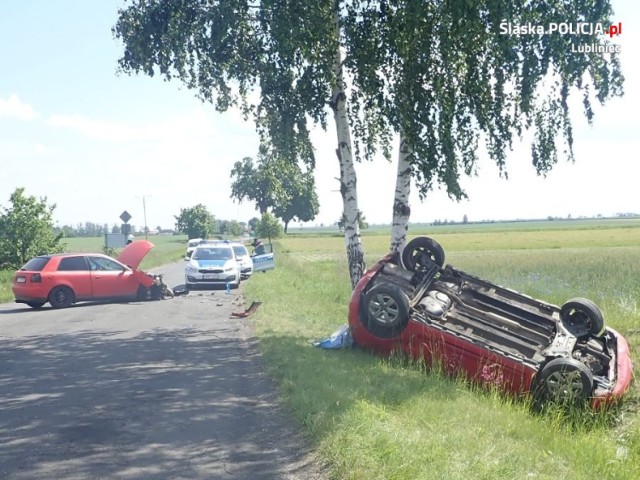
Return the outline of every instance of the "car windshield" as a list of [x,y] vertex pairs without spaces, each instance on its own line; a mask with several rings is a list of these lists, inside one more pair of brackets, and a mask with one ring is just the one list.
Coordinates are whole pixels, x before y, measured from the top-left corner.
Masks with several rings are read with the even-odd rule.
[[233,254],[231,248],[222,248],[210,247],[208,248],[200,248],[196,249],[193,255],[193,259],[200,260],[227,260],[233,258]]
[[247,256],[249,255],[247,250],[244,246],[240,245],[234,245],[233,247],[234,253],[235,251],[236,256]]
[[27,262],[20,270],[27,271],[42,271],[43,269],[50,259],[50,257],[35,257]]

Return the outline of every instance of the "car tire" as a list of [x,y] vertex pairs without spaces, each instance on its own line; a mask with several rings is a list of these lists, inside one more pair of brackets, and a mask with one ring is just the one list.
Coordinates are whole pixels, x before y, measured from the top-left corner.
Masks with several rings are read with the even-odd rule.
[[560,317],[563,324],[566,328],[578,338],[584,338],[590,336],[600,337],[604,332],[605,328],[604,316],[597,305],[589,299],[581,298],[573,298],[564,303],[560,311]]
[[70,306],[74,301],[74,294],[72,290],[68,287],[64,286],[58,286],[53,289],[50,293],[48,298],[50,303],[53,308],[66,308]]
[[590,369],[584,363],[572,358],[556,358],[545,365],[541,372],[538,387],[538,399],[544,403],[548,402],[565,405],[571,405],[586,401],[591,395],[593,387],[593,375]]
[[361,318],[366,329],[375,336],[382,338],[393,338],[399,336],[407,325],[409,318],[409,298],[401,288],[396,285],[385,283],[381,283],[373,287],[364,294],[362,298],[361,311]]
[[406,244],[401,255],[401,259],[405,269],[416,272],[422,271],[426,269],[429,261],[434,263],[441,267],[445,264],[445,254],[443,249],[438,242],[428,237],[416,237]]
[[34,309],[39,309],[47,302],[26,302],[26,304],[30,307]]

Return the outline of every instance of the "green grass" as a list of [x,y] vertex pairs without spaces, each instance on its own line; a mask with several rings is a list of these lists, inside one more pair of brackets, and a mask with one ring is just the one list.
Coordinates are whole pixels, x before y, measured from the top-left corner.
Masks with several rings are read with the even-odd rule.
[[[162,235],[148,237],[155,246],[147,255],[139,268],[146,270],[179,260],[185,255],[186,249],[187,237],[183,235],[176,236]],[[102,253],[103,249],[104,241],[103,237],[73,237],[64,240],[66,252],[85,252]],[[11,284],[14,271],[0,271],[0,302],[5,302],[10,301],[14,298],[11,291]]]
[[[141,269],[148,269],[179,260],[185,255],[186,249],[187,237],[183,235],[158,235],[147,238],[154,244],[154,247],[146,256],[141,265]],[[102,252],[104,241],[103,237],[74,237],[63,240],[66,245],[65,251],[72,252]],[[142,240],[142,237],[137,238]]]
[[[277,270],[257,275],[243,285],[248,299],[264,302],[252,319],[269,371],[279,385],[283,400],[329,468],[333,479],[503,479],[522,478],[545,479],[640,479],[640,387],[635,383],[620,410],[606,413],[551,411],[541,415],[532,413],[526,402],[477,388],[398,358],[384,359],[356,349],[326,351],[312,347],[311,341],[324,338],[347,321],[347,307],[351,293],[342,237],[325,235],[302,238],[298,233],[276,243]],[[411,235],[429,233],[445,247],[448,262],[471,273],[557,304],[577,295],[595,300],[604,312],[607,323],[629,339],[634,360],[640,357],[640,310],[640,222],[592,221],[581,224],[574,222],[548,222],[549,230],[524,223],[522,229],[503,226],[412,228]],[[389,236],[368,232],[362,237],[369,264],[378,259],[388,248]],[[181,257],[185,242],[169,237],[156,247],[163,262]],[[73,247],[95,249],[95,245],[79,244]]]
[[[303,238],[293,237],[279,241],[277,270],[258,275],[244,285],[249,299],[264,301],[252,320],[271,374],[281,386],[284,400],[330,468],[334,479],[433,479],[448,478],[497,479],[501,478],[640,479],[640,391],[635,383],[620,411],[605,413],[552,411],[542,415],[533,414],[525,402],[475,388],[460,381],[393,359],[382,359],[358,350],[325,351],[311,346],[313,340],[325,337],[345,322],[350,294],[343,239],[327,237]],[[452,233],[435,236],[446,249],[449,262],[470,272],[557,304],[577,295],[591,298],[601,306],[609,325],[621,331],[631,343],[633,359],[639,357],[638,300],[640,296],[640,245],[636,247],[640,229],[609,229],[580,231],[573,229],[565,231],[499,232]],[[385,251],[388,237],[364,236],[363,241],[370,261],[378,259],[370,252]]]

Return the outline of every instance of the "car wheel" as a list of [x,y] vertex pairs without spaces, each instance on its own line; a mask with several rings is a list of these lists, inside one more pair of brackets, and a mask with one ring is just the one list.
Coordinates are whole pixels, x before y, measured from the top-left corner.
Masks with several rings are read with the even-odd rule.
[[58,286],[51,291],[49,295],[49,301],[53,308],[64,308],[69,307],[73,303],[74,299],[74,295],[73,291],[69,288],[65,286]]
[[578,360],[571,358],[556,358],[548,363],[542,370],[540,379],[539,392],[541,399],[560,404],[574,404],[585,400],[590,397],[593,387],[593,376],[588,367]]
[[434,240],[428,237],[417,237],[408,242],[402,251],[401,259],[404,266],[407,270],[418,272],[426,269],[430,262],[436,263],[440,267],[444,266],[445,258],[445,254],[443,248]]
[[564,303],[560,312],[560,317],[565,327],[578,338],[583,338],[592,335],[597,336],[601,336],[605,329],[605,324],[603,314],[595,303],[590,300],[583,298],[574,298]]
[[376,285],[369,290],[363,297],[362,302],[362,317],[365,327],[374,335],[383,338],[392,338],[398,336],[404,329],[409,319],[409,300],[407,296],[401,288],[395,285],[385,283]]
[[26,302],[26,304],[30,307],[34,309],[38,309],[42,307],[46,302]]

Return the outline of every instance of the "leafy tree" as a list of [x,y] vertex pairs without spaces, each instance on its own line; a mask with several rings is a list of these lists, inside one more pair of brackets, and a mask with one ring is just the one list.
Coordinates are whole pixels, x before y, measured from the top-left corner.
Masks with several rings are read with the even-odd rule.
[[[319,202],[315,187],[315,180],[312,172],[307,172],[303,173],[299,170],[290,173],[282,178],[283,187],[287,195],[287,200],[273,207],[273,214],[284,222],[284,233],[286,234],[288,230],[288,224],[293,220],[305,222],[313,220],[317,215],[319,211]],[[297,170],[297,165],[290,165],[290,170]]]
[[229,235],[236,237],[240,236],[243,232],[243,228],[242,226],[239,222],[235,220],[230,220],[227,226],[227,231]]
[[242,235],[243,229],[239,222],[235,220],[221,220],[216,222],[217,226],[217,232],[221,235],[227,235],[236,237]]
[[200,204],[193,207],[181,209],[180,214],[174,217],[176,221],[175,229],[188,235],[188,238],[207,238],[212,236],[215,231],[215,218],[207,209],[204,205]]
[[[507,176],[506,153],[525,130],[532,130],[531,160],[536,172],[545,176],[557,162],[559,152],[573,161],[569,97],[572,91],[582,97],[585,115],[590,122],[593,116],[592,104],[622,94],[622,77],[617,53],[581,53],[596,37],[587,35],[538,34],[522,35],[505,33],[509,25],[547,25],[569,21],[611,25],[612,8],[609,1],[550,2],[541,0],[514,3],[506,0],[424,2],[420,0],[388,1],[361,0],[346,3],[346,67],[353,75],[350,103],[354,131],[367,133],[356,136],[356,150],[373,148],[377,142],[388,157],[392,130],[400,134],[400,140],[391,250],[400,249],[405,240],[410,210],[408,202],[412,176],[415,180],[422,201],[435,186],[443,186],[450,197],[458,201],[467,196],[460,184],[460,176],[476,174],[478,143],[483,140],[490,158],[495,161],[503,175]],[[608,44],[607,38],[600,34],[598,41]]]
[[0,268],[16,269],[21,267],[24,263],[34,256],[44,254],[54,253],[63,251],[64,246],[61,242],[63,232],[54,233],[54,228],[52,220],[52,216],[56,204],[48,205],[46,197],[38,199],[24,194],[24,188],[17,188],[9,198],[10,206],[0,208]]
[[260,219],[256,217],[252,217],[248,222],[248,225],[251,230],[251,231],[255,231],[260,220]]
[[378,150],[389,156],[394,133],[400,136],[397,183],[393,207],[392,250],[400,249],[405,240],[410,216],[409,195],[412,178],[416,181],[421,199],[440,184],[454,200],[466,197],[459,181],[461,176],[476,174],[478,142],[484,139],[489,154],[506,176],[506,151],[527,128],[533,128],[532,161],[537,172],[545,175],[557,161],[556,137],[559,133],[566,142],[570,159],[572,138],[568,110],[570,90],[582,90],[586,118],[593,117],[592,103],[622,93],[617,54],[576,53],[579,47],[594,40],[588,35],[502,35],[500,24],[537,25],[574,21],[611,24],[611,9],[609,0],[569,2],[483,0],[426,2],[422,0],[321,0],[310,2],[291,0],[248,2],[244,0],[209,1],[135,0],[121,11],[113,33],[124,41],[125,51],[119,63],[122,71],[177,78],[221,111],[238,105],[246,117],[253,117],[262,141],[269,141],[282,158],[303,160],[312,166],[314,161],[309,135],[309,122],[327,127],[327,103],[335,121],[347,251],[351,281],[354,286],[362,274],[365,264],[359,229],[359,214],[354,159],[370,159]]
[[254,160],[250,157],[246,157],[241,161],[235,163],[231,173],[232,182],[231,187],[231,198],[241,202],[245,199],[254,201],[257,209],[262,214],[275,205],[286,201],[287,195],[283,189],[281,179],[287,173],[283,173],[284,162],[279,162],[269,157],[263,146],[258,155],[257,165],[254,166]]
[[303,172],[300,166],[296,163],[283,160],[263,146],[258,156],[258,160],[254,166],[253,159],[246,157],[240,162],[236,162],[231,174],[233,180],[231,197],[241,201],[245,198],[255,201],[257,207],[262,214],[270,208],[275,216],[283,220],[284,224],[284,232],[287,233],[288,225],[292,220],[309,221],[315,218],[319,210],[319,203],[315,187],[315,180],[311,171]]
[[281,158],[299,160],[313,167],[315,160],[309,136],[309,121],[326,128],[329,106],[336,124],[337,142],[336,152],[340,166],[341,190],[347,223],[345,234],[351,279],[353,286],[363,273],[365,266],[357,219],[358,213],[356,178],[347,112],[343,64],[340,50],[342,2],[338,0],[300,1],[296,0],[249,2],[242,0],[228,0],[224,2],[156,0],[134,0],[125,8],[121,9],[113,33],[124,42],[124,54],[119,61],[121,70],[128,73],[160,74],[168,80],[178,79],[205,101],[212,103],[220,112],[237,105],[247,118],[253,118],[262,142],[270,143]]
[[262,214],[261,218],[256,227],[256,232],[258,237],[266,238],[270,240],[272,239],[281,237],[283,234],[283,228],[281,224],[274,215],[268,212]]

